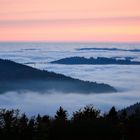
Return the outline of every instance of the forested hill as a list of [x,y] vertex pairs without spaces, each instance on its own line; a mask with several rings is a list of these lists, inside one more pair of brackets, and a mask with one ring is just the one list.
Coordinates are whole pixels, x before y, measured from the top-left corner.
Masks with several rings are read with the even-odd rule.
[[19,64],[9,60],[4,60],[0,59],[0,93],[11,91],[25,90],[38,91],[55,90],[58,92],[73,93],[101,93],[116,92],[116,89],[113,87],[107,84],[101,83],[101,84],[94,82],[83,81],[78,79],[76,79],[62,75],[63,74],[57,74],[53,72],[44,71],[33,68],[25,65]]
[[124,111],[129,115],[131,115],[135,113],[139,110],[140,112],[140,103],[137,103],[135,104],[125,108],[118,112],[121,113]]
[[110,64],[125,65],[140,65],[140,62],[138,61],[133,61],[129,58],[128,60],[128,58],[122,59],[112,58],[102,57],[92,58],[94,57],[87,58],[83,57],[79,57],[75,56],[77,57],[72,57],[64,58],[54,61],[53,61],[50,63],[57,64],[61,64],[74,65],[79,64],[83,65],[81,64],[97,65],[105,65]]

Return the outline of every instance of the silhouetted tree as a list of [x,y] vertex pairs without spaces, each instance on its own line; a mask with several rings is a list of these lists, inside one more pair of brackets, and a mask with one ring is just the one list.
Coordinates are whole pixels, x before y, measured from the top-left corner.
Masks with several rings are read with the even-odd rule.
[[80,110],[73,113],[73,115],[72,119],[75,121],[89,120],[93,120],[99,117],[100,115],[100,111],[95,109],[93,106],[94,105],[89,105],[83,108],[85,109],[81,110],[80,108]]
[[67,121],[67,111],[65,110],[60,106],[60,107],[57,111],[55,116],[55,120],[58,121],[65,121],[63,122]]
[[113,106],[110,110],[107,116],[110,120],[117,120],[118,116],[117,113],[116,108]]
[[123,120],[127,119],[128,115],[127,117],[127,111],[125,109],[121,112],[120,117],[120,119]]
[[37,117],[28,117],[24,114],[20,115],[18,110],[10,110],[0,109],[0,140],[60,140],[58,139],[64,140],[81,139],[79,140],[91,139],[104,140],[102,139],[113,140],[139,140],[140,138],[140,111],[137,109],[132,115],[128,114],[127,114],[125,108],[121,113],[121,114],[116,111],[115,107],[112,107],[109,112],[109,113],[104,116],[100,114],[100,111],[95,109],[92,105],[89,105],[78,111],[74,112],[72,118],[68,119],[67,115],[67,111],[65,110],[61,107],[57,110],[56,114],[53,119],[50,116],[46,115],[42,116],[38,115]]
[[15,135],[17,130],[17,125],[19,114],[19,110],[11,110],[1,109],[0,112],[0,117],[1,127],[3,128],[3,132],[5,139],[8,139],[16,137],[18,135]]
[[49,134],[48,130],[49,126],[48,128],[49,116],[46,115],[42,117],[38,114],[37,118],[36,116],[35,129],[35,133],[36,131],[35,136],[35,140],[47,140],[48,138],[48,132]]
[[35,135],[35,119],[33,118],[31,118],[28,123],[27,130],[27,136],[29,140],[33,140]]

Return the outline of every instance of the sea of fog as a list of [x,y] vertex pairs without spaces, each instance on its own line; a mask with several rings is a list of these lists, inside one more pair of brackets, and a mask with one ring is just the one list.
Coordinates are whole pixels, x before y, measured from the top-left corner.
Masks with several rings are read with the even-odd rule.
[[[79,109],[89,104],[93,104],[97,108],[104,112],[108,110],[111,106],[116,106],[117,109],[120,109],[140,101],[140,65],[68,65],[50,64],[49,62],[63,58],[67,57],[76,56],[80,56],[88,58],[91,57],[116,57],[120,59],[124,59],[126,57],[130,57],[134,60],[140,61],[140,44],[136,43],[38,43],[33,43],[0,43],[0,58],[5,59],[9,59],[19,63],[25,64],[36,68],[55,72],[64,74],[71,77],[78,78],[82,80],[95,81],[99,83],[106,83],[111,85],[115,87],[118,91],[117,93],[101,94],[92,94],[86,95],[74,93],[69,94],[63,93],[59,93],[56,91],[52,91],[48,94],[44,94],[29,92],[24,93],[10,92],[0,95],[0,108],[10,108],[19,109],[26,113],[30,115],[34,115],[38,113],[45,114],[53,115],[59,106],[61,106],[68,110],[69,114],[70,114],[74,111]],[[84,49],[86,48],[94,48],[92,49]],[[95,49],[99,47],[101,49]]]

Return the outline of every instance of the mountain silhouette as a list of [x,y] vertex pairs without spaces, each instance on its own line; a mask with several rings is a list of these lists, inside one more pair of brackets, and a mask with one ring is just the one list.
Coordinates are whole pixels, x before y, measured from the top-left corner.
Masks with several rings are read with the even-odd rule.
[[50,72],[33,68],[25,65],[21,64],[8,60],[4,60],[0,59],[0,93],[3,93],[9,91],[19,91],[26,90],[44,92],[50,90],[56,90],[57,92],[74,93],[101,93],[116,92],[116,89],[113,87],[107,84],[101,83],[100,84],[95,82],[84,81],[65,76],[61,74],[57,74],[53,72]]
[[127,111],[125,112],[129,115],[133,115],[132,114],[136,113],[137,109],[138,110],[140,111],[140,102],[135,104],[134,104],[123,109],[118,112],[121,113],[124,111]]
[[71,57],[65,58],[50,62],[50,63],[55,64],[65,64],[69,65],[82,64],[97,65],[103,65],[112,64],[127,65],[140,65],[140,62],[136,61],[131,61],[131,58],[120,59],[114,58],[101,57],[93,58],[94,57],[87,58],[83,57],[79,57],[75,56],[77,57]]
[[75,50],[80,51],[90,51],[88,50],[92,51],[90,50],[97,51],[119,51],[132,52],[140,52],[140,49],[128,49],[114,48],[78,48]]

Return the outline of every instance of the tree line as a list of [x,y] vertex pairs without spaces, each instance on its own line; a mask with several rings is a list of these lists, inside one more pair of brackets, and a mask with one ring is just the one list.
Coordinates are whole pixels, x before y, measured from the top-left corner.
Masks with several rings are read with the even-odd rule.
[[130,115],[124,110],[120,112],[117,111],[115,107],[112,107],[107,113],[103,114],[98,110],[93,107],[93,105],[89,105],[84,107],[84,108],[74,112],[73,113],[71,118],[68,117],[68,112],[64,109],[61,107],[57,110],[55,115],[52,117],[48,115],[44,115],[42,116],[38,114],[37,116],[29,117],[25,114],[21,114],[19,110],[12,110],[0,109],[0,140],[139,140],[140,138],[140,110],[136,109],[134,113]]

